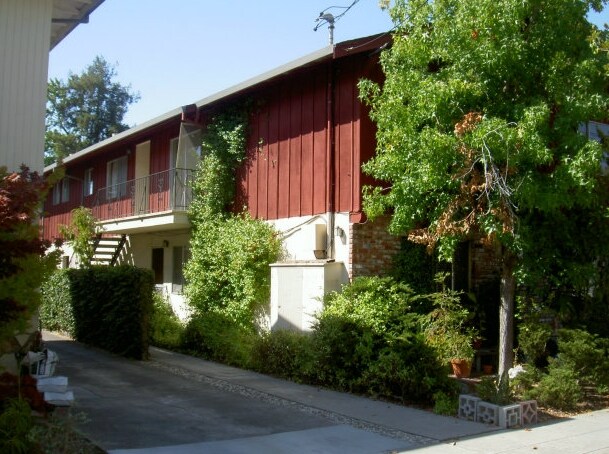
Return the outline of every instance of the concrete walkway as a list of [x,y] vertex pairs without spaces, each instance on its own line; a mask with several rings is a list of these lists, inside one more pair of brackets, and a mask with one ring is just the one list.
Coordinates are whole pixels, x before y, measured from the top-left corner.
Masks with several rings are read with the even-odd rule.
[[567,452],[572,453],[609,452],[609,411],[597,412],[572,419],[529,429],[501,431],[494,427],[436,415],[429,412],[294,383],[154,348],[151,349],[151,362],[132,361],[44,332],[46,345],[61,356],[57,374],[68,376],[76,398],[75,411],[83,411],[91,421],[80,429],[100,447],[112,453],[353,453],[421,452],[425,454],[450,452],[466,453]]

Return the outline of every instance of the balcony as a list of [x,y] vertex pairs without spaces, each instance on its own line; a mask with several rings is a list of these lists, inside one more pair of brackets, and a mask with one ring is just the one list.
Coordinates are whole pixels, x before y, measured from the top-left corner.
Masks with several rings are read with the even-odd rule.
[[[124,230],[125,222],[129,220],[158,219],[163,218],[162,224],[173,223],[166,217],[179,214],[183,224],[186,219],[186,213],[192,200],[192,170],[176,168],[136,179],[101,188],[93,195],[88,197],[92,202],[84,204],[90,206],[93,214],[108,231],[117,230]],[[118,226],[121,220],[123,228],[107,228],[113,224],[107,221],[111,221]]]

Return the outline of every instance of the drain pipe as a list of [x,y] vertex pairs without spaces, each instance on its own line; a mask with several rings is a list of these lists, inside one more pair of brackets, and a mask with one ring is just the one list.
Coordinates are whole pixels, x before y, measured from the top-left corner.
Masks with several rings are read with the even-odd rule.
[[327,234],[329,239],[329,243],[327,253],[327,257],[333,261],[335,258],[335,241],[334,237],[335,223],[335,208],[336,186],[336,175],[335,168],[336,164],[335,135],[334,94],[334,52],[328,66],[327,101],[327,121],[328,139],[327,137],[329,183],[328,200],[328,205],[329,217],[327,225]]

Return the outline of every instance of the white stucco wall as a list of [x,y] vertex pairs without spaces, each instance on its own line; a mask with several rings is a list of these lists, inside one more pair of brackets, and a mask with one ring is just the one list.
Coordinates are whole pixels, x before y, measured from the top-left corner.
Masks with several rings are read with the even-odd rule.
[[343,263],[343,272],[341,279],[347,281],[350,274],[349,253],[350,237],[349,239],[350,223],[348,213],[336,213],[334,217],[334,228],[331,233],[329,226],[331,222],[330,213],[321,215],[298,217],[268,221],[281,233],[286,254],[284,261],[291,261],[300,260],[307,261],[316,259],[314,254],[315,244],[315,224],[322,224],[326,226],[326,243],[330,245],[330,240],[334,239],[334,255],[330,258]]

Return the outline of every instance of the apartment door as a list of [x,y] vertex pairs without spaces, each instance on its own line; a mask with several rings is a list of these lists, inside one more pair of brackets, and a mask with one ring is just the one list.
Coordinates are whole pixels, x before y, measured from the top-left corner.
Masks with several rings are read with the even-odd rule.
[[135,189],[134,194],[135,198],[134,203],[134,215],[144,214],[149,211],[149,206],[150,180],[149,176],[150,166],[150,140],[137,145],[135,152]]

